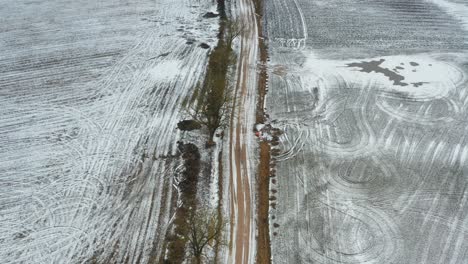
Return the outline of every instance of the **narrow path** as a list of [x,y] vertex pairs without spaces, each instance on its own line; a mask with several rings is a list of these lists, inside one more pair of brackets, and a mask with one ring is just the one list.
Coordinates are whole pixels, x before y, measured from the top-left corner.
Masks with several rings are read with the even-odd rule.
[[255,244],[254,199],[252,181],[255,170],[251,163],[255,140],[252,131],[255,121],[256,94],[257,88],[256,81],[257,75],[256,68],[258,49],[258,40],[257,23],[255,15],[253,2],[250,0],[239,0],[239,12],[238,16],[244,28],[240,38],[240,57],[238,63],[236,93],[235,101],[230,122],[229,150],[230,188],[231,232],[230,242],[229,263],[253,263],[255,255]]

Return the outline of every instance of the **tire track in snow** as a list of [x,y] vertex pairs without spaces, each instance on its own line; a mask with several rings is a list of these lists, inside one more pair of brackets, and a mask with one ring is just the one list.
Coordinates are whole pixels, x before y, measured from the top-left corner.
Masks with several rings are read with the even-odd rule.
[[[417,87],[415,91],[401,92],[398,87],[385,87],[375,76],[362,76],[358,78],[358,74],[348,74],[338,66],[325,70],[330,61],[315,58],[310,60],[318,65],[312,73],[307,72],[308,62],[300,57],[308,54],[274,47],[270,65],[279,65],[288,70],[280,76],[272,75],[267,103],[273,123],[285,128],[276,169],[276,177],[271,181],[275,194],[270,217],[273,263],[464,263],[467,244],[463,241],[466,234],[466,165],[468,154],[466,143],[466,83],[463,73],[434,78],[434,82],[448,84],[443,91],[443,86]],[[458,71],[466,71],[464,54],[450,60],[450,55],[433,54],[427,58],[437,58],[438,65],[448,65],[447,72],[454,68]],[[301,101],[297,97],[308,98],[305,85],[298,79],[307,80],[317,86],[320,101],[315,109],[303,110],[313,102]],[[405,61],[418,61],[409,54]]]
[[[5,46],[11,52],[0,65],[2,90],[0,94],[0,103],[5,106],[0,113],[1,171],[0,187],[5,195],[0,197],[3,202],[0,208],[0,229],[9,231],[1,242],[0,258],[6,263],[80,263],[93,259],[98,262],[129,263],[147,263],[152,251],[160,254],[161,242],[169,221],[172,195],[170,171],[175,164],[161,159],[153,160],[149,157],[175,153],[174,143],[179,135],[173,131],[180,116],[180,104],[203,75],[208,51],[186,43],[183,34],[167,35],[176,31],[177,25],[194,21],[193,26],[203,28],[196,36],[201,42],[215,37],[215,20],[196,20],[209,5],[203,2],[189,8],[187,3],[167,1],[165,6],[143,3],[132,3],[132,8],[102,1],[97,8],[92,3],[79,1],[68,3],[57,1],[43,3],[38,7],[25,6],[20,13],[19,19],[30,17],[37,30],[28,33],[14,28],[3,35],[2,40],[25,40],[29,33],[47,37],[48,42],[34,42],[38,49],[19,46]],[[62,8],[67,3],[63,16],[54,16],[57,20],[75,23],[64,28],[59,24],[40,24],[49,11]],[[175,62],[178,68],[168,74],[152,70],[167,62]],[[22,24],[14,17],[5,16],[5,25]],[[68,38],[68,32],[82,31],[89,34],[74,35],[79,41]],[[4,4],[10,8],[24,4],[12,1]],[[142,15],[154,17],[154,22],[141,21]],[[167,56],[149,60],[147,59],[169,51]],[[106,20],[96,22],[92,19],[104,15]],[[89,50],[102,52],[102,56],[94,54]],[[187,18],[174,23],[176,17]],[[96,41],[89,47],[89,39]],[[108,14],[117,11],[114,17]]]

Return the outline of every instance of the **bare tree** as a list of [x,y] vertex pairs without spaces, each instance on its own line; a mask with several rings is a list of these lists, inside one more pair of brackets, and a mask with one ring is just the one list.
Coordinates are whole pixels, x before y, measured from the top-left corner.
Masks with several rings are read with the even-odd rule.
[[226,46],[230,48],[232,47],[232,42],[244,32],[245,25],[243,23],[236,19],[237,20],[229,20],[225,21],[226,25],[226,32],[225,36]]
[[229,67],[236,65],[236,56],[232,49],[232,44],[234,40],[242,34],[244,26],[239,20],[224,20],[221,26],[223,34],[220,34],[220,38],[218,44],[215,49],[211,52],[205,79],[202,85],[198,84],[192,100],[198,102],[188,111],[194,120],[203,125],[208,129],[209,137],[209,145],[213,144],[213,138],[218,128],[223,127],[227,118],[229,111],[233,107],[230,103],[233,96],[233,92],[229,84],[231,81],[229,78]]
[[224,126],[228,112],[230,108],[231,97],[229,91],[225,91],[222,87],[217,87],[210,90],[206,95],[205,102],[197,109],[192,109],[193,112],[192,117],[207,128],[209,135],[209,139],[212,141],[217,129]]
[[186,237],[189,242],[189,246],[195,263],[197,264],[201,264],[204,256],[204,250],[206,246],[211,244],[217,241],[222,241],[220,236],[224,227],[226,224],[222,216],[219,215],[216,211],[212,210],[199,209],[189,217],[189,223],[188,234],[186,234]]
[[192,107],[190,113],[193,118],[208,129],[209,136],[209,140],[212,141],[217,129],[225,125],[225,121],[231,108],[230,101],[231,103],[232,93],[228,81],[228,69],[232,62],[233,56],[230,48],[228,49],[224,42],[220,41],[217,48],[214,49],[211,54],[206,76],[203,85],[197,89],[197,104]]

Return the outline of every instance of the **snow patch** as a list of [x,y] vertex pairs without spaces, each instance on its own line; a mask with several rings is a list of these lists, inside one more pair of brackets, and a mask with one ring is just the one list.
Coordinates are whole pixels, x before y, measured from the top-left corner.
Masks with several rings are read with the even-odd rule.
[[167,81],[172,79],[172,81],[176,77],[182,74],[179,64],[179,60],[171,60],[167,61],[164,61],[158,64],[154,67],[151,70],[151,75],[155,81]]
[[[303,69],[300,70],[303,80],[326,88],[336,88],[336,84],[332,84],[322,83],[326,80],[347,80],[342,84],[350,88],[363,88],[363,86],[371,86],[387,93],[399,93],[413,99],[426,100],[430,100],[445,97],[448,93],[456,88],[458,84],[462,83],[465,79],[463,72],[456,66],[450,63],[431,57],[425,55],[403,56],[387,56],[375,58],[341,61],[343,60],[330,60],[316,59],[313,55],[308,58]],[[378,69],[366,69],[356,66],[356,64],[363,63],[378,62]],[[385,71],[402,79],[399,84],[386,75]]]

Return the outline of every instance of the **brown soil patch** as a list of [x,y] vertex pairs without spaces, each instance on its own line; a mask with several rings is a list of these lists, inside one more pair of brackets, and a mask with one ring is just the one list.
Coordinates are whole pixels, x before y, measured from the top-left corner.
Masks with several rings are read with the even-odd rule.
[[269,173],[270,149],[270,145],[266,142],[260,142],[260,158],[259,169],[258,202],[257,208],[258,230],[257,253],[257,259],[256,263],[271,263],[271,253],[270,244],[268,214],[269,216]]
[[[263,264],[267,264],[271,263],[271,253],[269,227],[269,223],[268,219],[269,213],[269,200],[270,168],[271,156],[270,154],[271,148],[268,142],[260,142],[260,157],[258,177],[258,191],[257,210],[258,234],[256,263]],[[256,123],[264,123],[267,117],[267,116],[264,110],[265,98],[267,89],[268,76],[266,67],[268,58],[268,51],[267,46],[264,40],[263,31],[263,9],[264,0],[254,0],[255,11],[258,15],[257,19],[258,21],[260,62],[264,67],[259,67],[260,71],[258,78],[258,96],[256,116]]]

